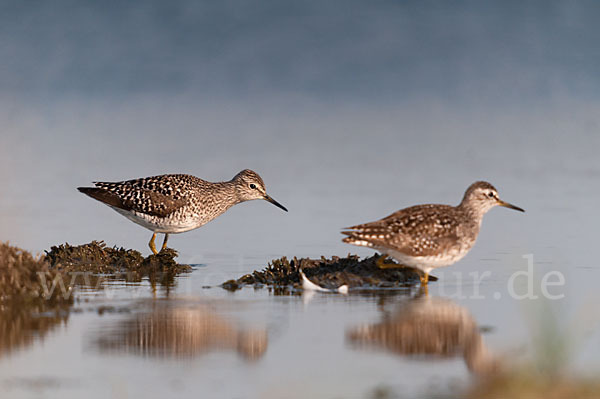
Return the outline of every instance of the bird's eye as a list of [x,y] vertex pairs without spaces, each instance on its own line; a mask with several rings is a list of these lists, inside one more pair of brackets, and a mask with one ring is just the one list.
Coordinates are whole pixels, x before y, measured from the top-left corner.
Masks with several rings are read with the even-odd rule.
[[248,186],[252,189],[256,189],[258,187],[253,183],[252,183]]
[[494,193],[493,192],[489,192],[488,195],[491,199],[492,198],[494,197]]

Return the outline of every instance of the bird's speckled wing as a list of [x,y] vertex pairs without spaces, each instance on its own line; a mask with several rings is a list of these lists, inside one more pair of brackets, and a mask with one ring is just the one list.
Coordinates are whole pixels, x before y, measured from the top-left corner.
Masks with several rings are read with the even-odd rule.
[[205,183],[204,181],[191,175],[181,174],[168,174],[163,175],[134,179],[120,182],[111,183],[103,182],[94,182],[97,187],[105,188],[116,185],[130,186],[141,189],[148,190],[152,192],[161,194],[176,199],[184,198],[186,192],[200,182]]
[[399,211],[383,219],[373,222],[350,227],[342,233],[348,236],[342,240],[351,244],[364,246],[390,248],[410,256],[428,256],[438,254],[446,248],[455,244],[457,240],[460,216],[456,215],[456,207],[429,204],[410,207]]
[[[188,185],[193,184],[194,176],[184,175],[163,175],[119,182],[95,182],[96,187],[104,192],[94,197],[112,206],[127,210],[143,213],[152,216],[165,217],[188,203],[188,201],[184,194]],[[103,198],[96,197],[101,195]]]

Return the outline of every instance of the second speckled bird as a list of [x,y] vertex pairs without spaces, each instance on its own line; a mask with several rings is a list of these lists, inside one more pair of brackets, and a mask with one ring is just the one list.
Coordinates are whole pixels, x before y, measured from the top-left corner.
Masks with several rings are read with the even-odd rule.
[[373,222],[350,227],[342,233],[348,236],[342,240],[349,244],[373,248],[385,255],[378,262],[379,267],[385,267],[384,260],[389,255],[403,265],[419,269],[423,272],[422,283],[427,284],[429,274],[432,269],[451,265],[464,257],[475,243],[484,214],[495,206],[502,206],[524,212],[521,208],[500,200],[497,191],[490,183],[481,181],[473,183],[466,191],[462,201],[458,206],[433,204],[413,206],[396,212],[386,218]]

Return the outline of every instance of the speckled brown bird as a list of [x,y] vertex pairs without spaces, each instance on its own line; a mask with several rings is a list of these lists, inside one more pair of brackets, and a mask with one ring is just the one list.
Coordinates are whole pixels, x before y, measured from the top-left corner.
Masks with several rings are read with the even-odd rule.
[[288,210],[268,195],[263,180],[256,172],[247,169],[240,172],[229,181],[223,182],[209,182],[191,175],[181,174],[169,174],[117,182],[94,182],[96,187],[78,187],[79,191],[107,205],[132,221],[154,232],[148,246],[156,254],[155,238],[157,233],[165,233],[162,249],[166,248],[169,234],[185,232],[202,226],[222,214],[232,206],[250,200],[263,199],[286,211]]
[[459,206],[432,204],[414,206],[400,210],[383,219],[373,222],[350,227],[341,233],[348,235],[343,241],[353,245],[369,247],[378,250],[384,255],[379,259],[378,264],[382,268],[386,267],[385,257],[390,256],[402,265],[419,269],[424,273],[421,279],[422,284],[427,284],[430,271],[435,268],[449,266],[463,258],[473,246],[478,235],[483,215],[497,205],[524,212],[521,208],[503,201],[499,198],[497,190],[489,183],[481,181],[474,183],[467,189]]

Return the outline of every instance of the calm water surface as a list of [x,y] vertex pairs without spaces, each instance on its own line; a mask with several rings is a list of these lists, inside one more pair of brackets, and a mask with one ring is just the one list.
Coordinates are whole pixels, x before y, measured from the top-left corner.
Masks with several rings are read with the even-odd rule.
[[[184,128],[212,125],[226,136],[176,136],[180,145],[159,149],[153,146],[168,122],[158,125],[155,106],[144,105],[143,111],[104,110],[119,117],[104,121],[106,132],[126,131],[134,123],[146,127],[148,141],[139,142],[141,154],[131,151],[132,140],[109,134],[89,155],[64,149],[84,145],[75,132],[95,119],[94,110],[82,117],[60,117],[51,124],[41,123],[50,117],[43,113],[35,127],[57,133],[52,140],[40,137],[26,145],[15,135],[32,128],[22,120],[11,127],[13,150],[2,159],[12,165],[14,174],[4,180],[13,194],[0,200],[6,219],[1,232],[15,244],[38,251],[65,240],[74,244],[104,237],[108,244],[147,250],[148,232],[76,192],[74,188],[97,178],[117,179],[170,171],[186,171],[215,180],[229,178],[246,166],[261,172],[272,196],[290,209],[289,215],[265,202],[242,204],[200,230],[172,237],[169,243],[180,251],[180,261],[196,265],[193,272],[178,278],[174,288],[152,290],[148,283],[107,282],[101,289],[79,288],[75,310],[66,317],[50,320],[42,331],[31,322],[19,342],[4,342],[0,358],[0,389],[3,397],[27,398],[132,397],[317,398],[365,398],[382,389],[403,397],[428,397],[460,390],[499,359],[518,362],[527,361],[544,335],[540,333],[546,303],[573,344],[564,366],[576,372],[591,373],[599,371],[600,343],[597,281],[600,277],[596,254],[600,166],[596,157],[600,137],[592,132],[598,113],[578,107],[528,114],[513,109],[510,118],[491,110],[474,115],[464,110],[437,110],[433,118],[421,108],[372,110],[355,115],[355,107],[255,113],[234,108],[228,118],[207,111],[186,121]],[[281,256],[370,255],[371,251],[341,244],[339,230],[345,226],[377,219],[405,206],[426,202],[457,203],[468,184],[483,177],[498,186],[501,197],[528,210],[523,214],[500,208],[492,210],[484,220],[478,243],[469,255],[453,267],[433,272],[440,280],[430,284],[429,298],[416,298],[415,290],[349,295],[319,293],[277,297],[265,289],[246,288],[232,294],[218,287],[220,283],[265,266],[268,261]],[[540,283],[547,272],[561,272],[565,285],[549,287],[548,293],[565,297],[548,301],[512,298],[511,289],[523,295],[531,281],[534,295],[541,295]],[[162,108],[160,117],[182,125],[180,117],[190,111]],[[533,256],[533,278],[518,277],[510,287],[511,275],[528,270],[528,255]],[[21,161],[31,155],[47,161],[47,170]],[[231,161],[201,149],[202,145],[221,150]],[[251,139],[235,136],[241,120]],[[561,133],[570,130],[579,132],[578,141]],[[52,176],[60,176],[52,186],[43,183]],[[24,177],[31,180],[29,185],[17,184]]]

